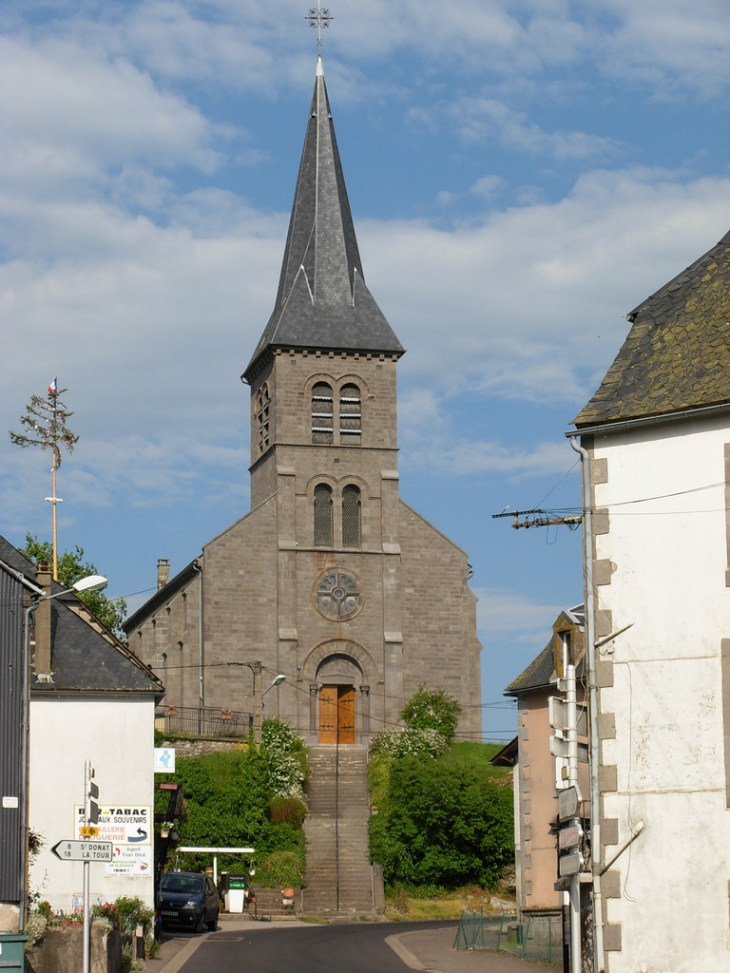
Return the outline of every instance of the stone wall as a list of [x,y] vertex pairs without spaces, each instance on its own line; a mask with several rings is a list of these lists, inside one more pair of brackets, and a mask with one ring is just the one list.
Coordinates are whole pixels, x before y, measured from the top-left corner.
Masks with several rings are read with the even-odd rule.
[[[73,926],[48,929],[43,940],[31,951],[26,955],[26,969],[31,973],[79,973],[83,968],[83,928],[81,923]],[[91,928],[90,955],[90,973],[121,973],[121,954],[122,938],[119,933],[105,925],[93,924]]]

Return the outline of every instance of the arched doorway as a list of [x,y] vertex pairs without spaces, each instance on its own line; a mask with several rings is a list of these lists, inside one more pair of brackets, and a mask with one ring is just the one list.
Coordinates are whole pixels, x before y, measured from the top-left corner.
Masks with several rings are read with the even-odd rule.
[[345,654],[332,654],[323,659],[316,672],[316,697],[318,701],[317,725],[320,745],[354,745],[357,741],[358,729],[364,729],[364,712],[359,712],[355,702],[358,695],[363,696],[363,674],[355,660]]

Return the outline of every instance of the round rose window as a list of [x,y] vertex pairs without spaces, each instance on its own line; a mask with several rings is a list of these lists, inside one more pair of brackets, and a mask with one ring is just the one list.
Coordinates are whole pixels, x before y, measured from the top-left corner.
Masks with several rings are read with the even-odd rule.
[[326,617],[336,620],[346,620],[355,616],[362,606],[362,594],[360,585],[351,573],[335,569],[331,569],[321,576],[315,588],[318,609]]

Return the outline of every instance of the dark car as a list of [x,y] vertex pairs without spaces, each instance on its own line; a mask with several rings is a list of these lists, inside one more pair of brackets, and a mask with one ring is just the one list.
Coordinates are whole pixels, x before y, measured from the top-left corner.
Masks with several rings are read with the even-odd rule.
[[219,913],[219,898],[218,893],[210,877],[200,873],[178,872],[168,872],[161,877],[157,900],[158,910],[162,926],[174,925],[189,928],[196,932],[202,930],[204,925],[210,931],[216,930]]

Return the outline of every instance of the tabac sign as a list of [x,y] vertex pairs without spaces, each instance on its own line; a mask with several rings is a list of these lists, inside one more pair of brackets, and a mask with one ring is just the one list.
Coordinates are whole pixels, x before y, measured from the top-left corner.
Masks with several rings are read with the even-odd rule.
[[[97,824],[98,832],[96,836],[100,841],[111,842],[113,846],[113,856],[106,868],[107,874],[122,875],[143,875],[152,873],[152,846],[153,824],[152,807],[148,805],[136,805],[129,803],[124,805],[100,805]],[[75,810],[75,833],[80,839],[86,826],[83,805],[76,805]]]

